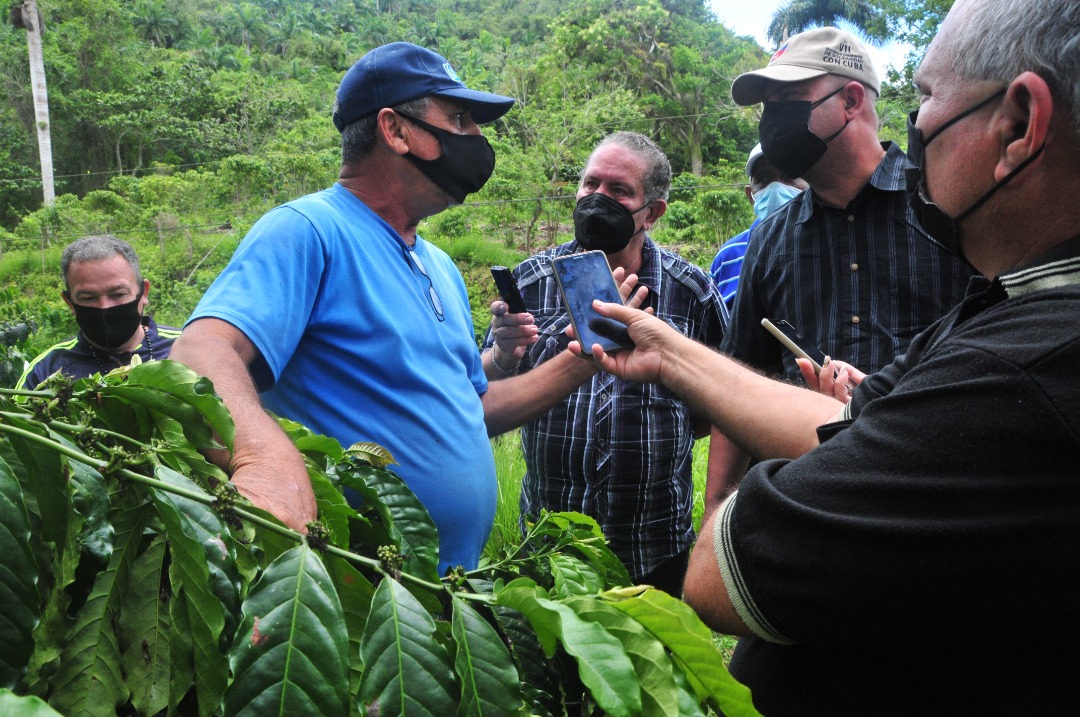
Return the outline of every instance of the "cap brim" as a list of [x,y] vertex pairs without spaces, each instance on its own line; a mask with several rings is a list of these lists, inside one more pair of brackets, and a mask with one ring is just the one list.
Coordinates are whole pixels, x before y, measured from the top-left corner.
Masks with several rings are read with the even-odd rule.
[[763,102],[767,81],[786,82],[796,82],[811,79],[822,76],[829,73],[817,68],[810,68],[793,65],[781,64],[742,74],[732,84],[731,92],[733,100],[740,106],[748,106]]
[[463,101],[469,106],[472,119],[479,124],[484,124],[498,119],[507,113],[512,107],[516,100],[512,98],[465,88],[454,88],[435,92],[435,95],[449,97]]

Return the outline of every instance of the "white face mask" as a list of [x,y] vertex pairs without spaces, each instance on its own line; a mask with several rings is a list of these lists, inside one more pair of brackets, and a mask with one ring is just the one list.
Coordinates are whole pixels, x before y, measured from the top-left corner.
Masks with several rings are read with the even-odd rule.
[[751,194],[754,200],[753,209],[757,219],[762,220],[800,194],[802,190],[780,182],[772,182],[757,193]]

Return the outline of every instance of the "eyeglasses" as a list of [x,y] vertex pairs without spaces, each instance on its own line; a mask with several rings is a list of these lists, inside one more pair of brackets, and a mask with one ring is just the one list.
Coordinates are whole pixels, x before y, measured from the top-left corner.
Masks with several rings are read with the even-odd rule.
[[406,249],[408,256],[416,267],[428,282],[428,298],[434,312],[439,322],[445,321],[445,315],[443,311],[443,304],[430,276],[429,275],[424,264],[417,253],[412,248]]

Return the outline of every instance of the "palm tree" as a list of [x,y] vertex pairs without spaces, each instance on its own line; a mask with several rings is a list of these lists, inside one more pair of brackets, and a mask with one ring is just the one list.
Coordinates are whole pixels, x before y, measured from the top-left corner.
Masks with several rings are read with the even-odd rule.
[[30,75],[40,158],[43,192],[43,205],[52,206],[55,200],[54,178],[49,119],[48,98],[44,66],[42,44],[43,18],[36,4],[36,0],[23,0],[11,7],[10,18],[15,26],[26,30],[28,47]]
[[133,9],[133,21],[135,26],[140,29],[143,38],[158,47],[171,48],[175,42],[177,30],[179,23],[169,12],[164,3],[159,0],[136,0]]
[[768,38],[778,46],[784,42],[792,35],[814,27],[833,25],[839,20],[847,20],[865,35],[869,34],[870,30],[883,22],[880,9],[869,0],[791,0],[788,4],[778,9],[771,22],[767,31]]

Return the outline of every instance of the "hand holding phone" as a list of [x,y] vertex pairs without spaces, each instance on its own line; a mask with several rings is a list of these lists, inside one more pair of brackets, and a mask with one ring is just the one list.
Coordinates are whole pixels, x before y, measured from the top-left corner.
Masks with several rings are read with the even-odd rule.
[[795,327],[785,320],[778,320],[774,322],[767,318],[763,318],[760,324],[787,348],[799,358],[804,358],[810,361],[814,368],[816,373],[820,373],[826,357],[824,353],[817,347],[805,341],[799,337]]
[[491,271],[501,298],[508,306],[508,313],[526,313],[527,309],[512,273],[508,267],[496,265],[491,267]]
[[624,303],[609,267],[606,254],[601,251],[588,251],[555,258],[553,262],[555,274],[563,302],[568,311],[583,353],[592,355],[591,346],[598,344],[608,353],[633,346],[625,324],[598,314],[592,306],[594,298],[609,303]]

